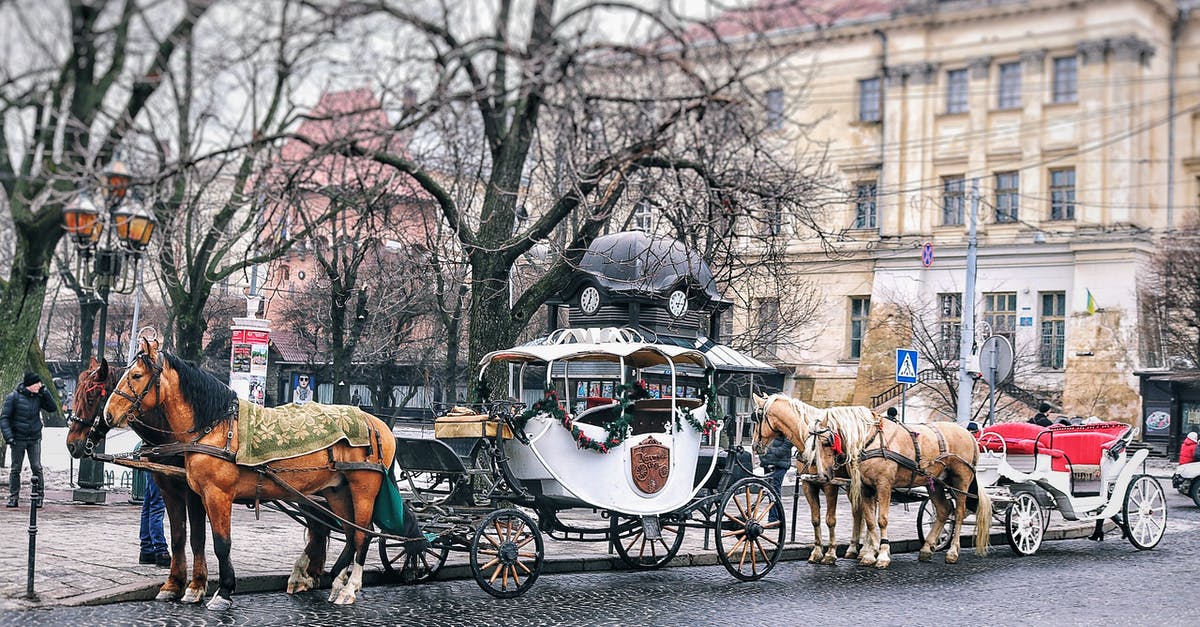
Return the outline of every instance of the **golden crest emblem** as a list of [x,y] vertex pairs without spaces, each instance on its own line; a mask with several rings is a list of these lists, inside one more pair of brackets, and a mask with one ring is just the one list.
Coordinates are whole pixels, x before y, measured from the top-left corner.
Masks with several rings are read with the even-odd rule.
[[659,442],[650,435],[638,444],[631,448],[631,471],[634,484],[642,492],[648,494],[654,494],[660,491],[665,485],[670,473],[670,449]]

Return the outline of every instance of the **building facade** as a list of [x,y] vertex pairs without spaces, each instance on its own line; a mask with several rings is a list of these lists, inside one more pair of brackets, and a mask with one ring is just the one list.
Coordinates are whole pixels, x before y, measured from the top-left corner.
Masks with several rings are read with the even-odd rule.
[[[1200,190],[1200,19],[1189,3],[1152,0],[1097,0],[1085,3],[1057,0],[995,1],[859,3],[823,3],[825,12],[775,16],[774,42],[783,62],[763,84],[765,116],[782,120],[779,133],[808,129],[796,143],[798,153],[819,145],[845,185],[845,197],[831,200],[825,226],[837,235],[843,256],[830,258],[797,239],[790,249],[799,278],[817,284],[824,295],[822,331],[814,340],[778,350],[793,393],[819,404],[865,404],[894,383],[895,348],[920,346],[925,366],[958,361],[969,227],[974,213],[979,236],[975,312],[977,332],[1008,336],[1016,354],[1015,384],[1059,406],[1063,414],[1138,422],[1142,407],[1134,369],[1159,365],[1141,339],[1137,288],[1157,235],[1195,218]],[[950,408],[930,402],[924,417],[950,414]],[[754,324],[754,312],[739,312],[739,324]]]

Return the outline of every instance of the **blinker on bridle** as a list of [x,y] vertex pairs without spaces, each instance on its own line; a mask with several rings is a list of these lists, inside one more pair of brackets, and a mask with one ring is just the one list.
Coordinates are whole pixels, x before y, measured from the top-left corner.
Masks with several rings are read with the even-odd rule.
[[[131,380],[127,380],[132,369],[132,364],[122,378],[133,394],[126,393],[120,389],[120,382],[113,390],[113,394],[128,400],[131,404],[116,422],[132,422],[145,423],[142,403],[152,388],[155,392],[155,401],[156,407],[160,400],[160,380],[163,369],[163,359],[161,351],[156,361],[151,359],[149,355],[140,351],[133,362],[142,361],[151,372],[150,379],[144,388],[139,392],[135,390]],[[106,412],[103,412],[105,425],[111,428]],[[129,417],[136,412],[135,417]]]

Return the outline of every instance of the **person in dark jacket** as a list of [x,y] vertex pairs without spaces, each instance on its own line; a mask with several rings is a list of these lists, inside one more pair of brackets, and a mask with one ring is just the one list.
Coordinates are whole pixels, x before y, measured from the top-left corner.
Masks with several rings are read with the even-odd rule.
[[[783,437],[776,437],[769,445],[766,452],[760,457],[760,461],[777,493],[782,496],[782,484],[785,476],[792,463],[792,445],[789,440]],[[777,503],[769,513],[768,522],[773,522],[779,519],[782,512],[782,503]]]
[[10,472],[8,508],[18,507],[21,469],[24,459],[28,455],[31,472],[35,479],[33,501],[34,507],[41,507],[44,490],[44,477],[41,463],[42,411],[57,412],[58,408],[49,392],[44,387],[38,375],[27,371],[21,384],[5,398],[0,414],[0,431],[12,449],[12,466]]
[[1047,402],[1042,402],[1038,408],[1038,413],[1033,416],[1028,422],[1034,424],[1044,427],[1048,427],[1052,425],[1052,423],[1047,414],[1051,410],[1051,406]]

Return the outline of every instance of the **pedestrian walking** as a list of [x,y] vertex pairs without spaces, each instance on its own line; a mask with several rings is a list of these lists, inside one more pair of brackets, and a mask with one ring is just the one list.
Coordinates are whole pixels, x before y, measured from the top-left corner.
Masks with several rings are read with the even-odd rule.
[[149,472],[144,472],[143,476],[145,481],[145,486],[141,511],[140,530],[140,547],[139,564],[155,564],[160,567],[170,567],[171,560],[163,528],[165,505],[157,485]]
[[12,448],[12,466],[10,470],[8,508],[18,507],[22,464],[27,456],[32,475],[36,480],[33,484],[33,507],[42,507],[45,482],[41,463],[42,411],[57,412],[58,408],[49,392],[44,387],[38,374],[26,372],[20,385],[4,399],[3,406],[0,410],[0,433]]
[[1179,460],[1180,464],[1190,463],[1194,461],[1200,461],[1200,456],[1197,455],[1198,449],[1198,436],[1197,432],[1189,432],[1180,447]]
[[[792,443],[785,437],[776,437],[769,445],[766,452],[761,456],[760,461],[772,484],[782,499],[782,486],[785,475],[792,464]],[[781,500],[774,505],[768,516],[768,522],[774,522],[781,518],[782,510]]]

